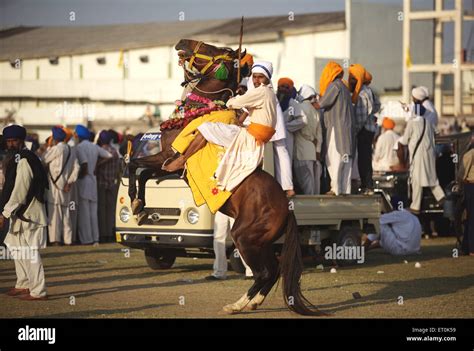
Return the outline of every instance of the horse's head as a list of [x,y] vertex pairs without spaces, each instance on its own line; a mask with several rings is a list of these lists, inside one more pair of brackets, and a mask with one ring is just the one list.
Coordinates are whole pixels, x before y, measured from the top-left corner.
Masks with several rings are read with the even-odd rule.
[[[225,47],[218,47],[198,41],[186,39],[182,39],[176,44],[175,49],[178,50],[179,62],[183,66],[185,74],[185,84],[192,82],[198,82],[193,91],[193,93],[213,99],[217,99],[225,101],[234,94],[237,87],[237,71],[240,64],[239,59],[238,51]],[[241,67],[241,77],[247,76],[250,69],[247,64]],[[245,56],[245,51],[241,53],[241,58]]]

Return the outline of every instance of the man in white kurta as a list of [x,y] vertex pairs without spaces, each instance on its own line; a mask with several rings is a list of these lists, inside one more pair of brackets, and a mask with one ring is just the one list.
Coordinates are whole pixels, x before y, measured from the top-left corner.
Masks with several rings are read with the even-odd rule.
[[80,167],[76,155],[75,149],[64,142],[66,135],[62,128],[56,127],[53,130],[53,145],[45,154],[43,160],[48,170],[49,190],[47,195],[49,220],[48,230],[50,243],[58,243],[62,242],[67,245],[72,245],[73,233],[71,221],[71,208],[75,210],[74,204],[70,204],[71,198],[71,189],[78,177]]
[[[292,170],[293,150],[293,136],[288,126],[288,121],[291,119],[297,121],[299,116],[299,111],[298,104],[294,99],[290,99],[290,106],[293,108],[283,111],[277,100],[277,110],[275,132],[270,141],[272,142],[274,154],[275,178],[282,188],[287,194],[287,196],[292,196],[295,194],[294,190]],[[252,68],[252,73],[264,74],[269,81],[269,85],[272,87],[271,79],[273,72],[273,67],[270,62],[260,61],[254,64]],[[255,88],[252,78],[247,83],[248,91]]]
[[[419,213],[421,205],[423,187],[429,187],[438,202],[442,201],[445,195],[439,184],[436,172],[436,165],[434,131],[433,125],[421,116],[417,116],[409,120],[405,129],[403,136],[399,139],[399,143],[403,145],[408,145],[410,157],[410,165],[409,170],[412,189],[412,202],[409,209],[414,213]],[[414,156],[413,155],[419,139],[422,139]],[[425,125],[425,129],[423,134],[423,125]]]
[[399,164],[396,150],[394,148],[400,136],[392,130],[395,126],[394,121],[386,117],[382,124],[383,131],[377,140],[373,157],[373,170],[379,172],[387,172],[391,171],[393,167]]
[[[16,175],[13,189],[0,217],[0,226],[3,227],[5,218],[10,219],[9,231],[5,239],[5,243],[14,260],[17,279],[15,287],[8,292],[8,296],[20,296],[26,300],[43,300],[47,298],[44,271],[39,250],[46,247],[46,233],[47,219],[45,206],[35,196],[19,219],[18,212],[22,206],[26,204],[29,191],[36,177],[26,158],[20,158],[17,163]],[[25,129],[18,126],[10,126],[5,128],[3,134],[9,149],[13,147],[19,152],[24,146]],[[13,135],[15,138],[9,139],[9,135],[12,129],[18,127],[24,130],[24,136]],[[14,139],[17,145],[11,147],[10,142]]]
[[318,114],[310,100],[316,96],[316,91],[308,85],[303,85],[299,92],[301,114],[305,123],[304,127],[295,132],[295,156],[293,161],[295,168],[295,178],[297,183],[304,194],[309,195],[319,194],[320,190],[319,178],[321,173],[317,163],[319,155],[321,151],[322,137],[322,130]]
[[81,169],[78,181],[77,180],[79,205],[78,212],[78,233],[79,239],[82,244],[91,244],[98,245],[99,241],[98,212],[97,203],[98,199],[97,192],[97,183],[95,173],[96,165],[99,157],[106,158],[111,158],[112,156],[108,151],[89,141],[89,132],[86,127],[79,125],[76,128],[76,133],[79,139],[79,144],[75,147],[78,161],[80,165]]
[[[222,123],[206,122],[199,126],[198,130],[207,141],[224,147],[227,149],[215,173],[218,185],[221,189],[231,191],[237,186],[248,176],[262,163],[264,154],[264,142],[257,140],[255,136],[251,134],[253,129],[269,131],[275,132],[276,118],[277,99],[266,75],[255,73],[253,68],[253,78],[256,88],[250,89],[246,94],[234,97],[227,101],[227,107],[234,109],[240,109],[244,108],[248,110],[250,123],[249,127],[242,127]],[[265,80],[266,84],[261,83]],[[259,64],[257,62],[254,67]]]

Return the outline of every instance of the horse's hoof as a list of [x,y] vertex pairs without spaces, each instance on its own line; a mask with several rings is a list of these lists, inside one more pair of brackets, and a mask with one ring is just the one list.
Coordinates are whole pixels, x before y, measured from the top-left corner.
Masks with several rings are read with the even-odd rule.
[[144,224],[144,223],[148,217],[148,215],[145,211],[141,211],[137,216],[137,224],[140,226]]
[[235,308],[231,303],[230,305],[223,306],[223,312],[230,315],[239,313],[241,310]]
[[143,201],[137,198],[133,200],[131,206],[133,215],[137,215],[139,213],[143,210]]

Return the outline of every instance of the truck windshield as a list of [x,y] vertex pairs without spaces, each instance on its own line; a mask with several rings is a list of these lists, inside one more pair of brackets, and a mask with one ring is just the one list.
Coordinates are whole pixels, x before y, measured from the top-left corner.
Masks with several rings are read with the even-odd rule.
[[161,150],[161,133],[145,133],[140,140],[136,148],[133,153],[133,158],[141,158],[159,153]]

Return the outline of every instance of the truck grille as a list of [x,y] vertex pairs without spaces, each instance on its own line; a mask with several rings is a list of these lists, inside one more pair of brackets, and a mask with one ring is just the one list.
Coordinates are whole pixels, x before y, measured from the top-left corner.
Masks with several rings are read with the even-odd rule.
[[160,215],[167,216],[180,216],[181,214],[181,209],[179,208],[147,208],[149,207],[145,208],[145,212],[149,215],[153,214],[154,213],[159,213]]
[[[145,211],[148,217],[142,224],[148,225],[171,226],[176,225],[178,221],[181,214],[181,209],[177,208],[145,208]],[[163,216],[170,216],[176,218],[163,218]],[[159,219],[156,218],[156,214],[159,214]]]

